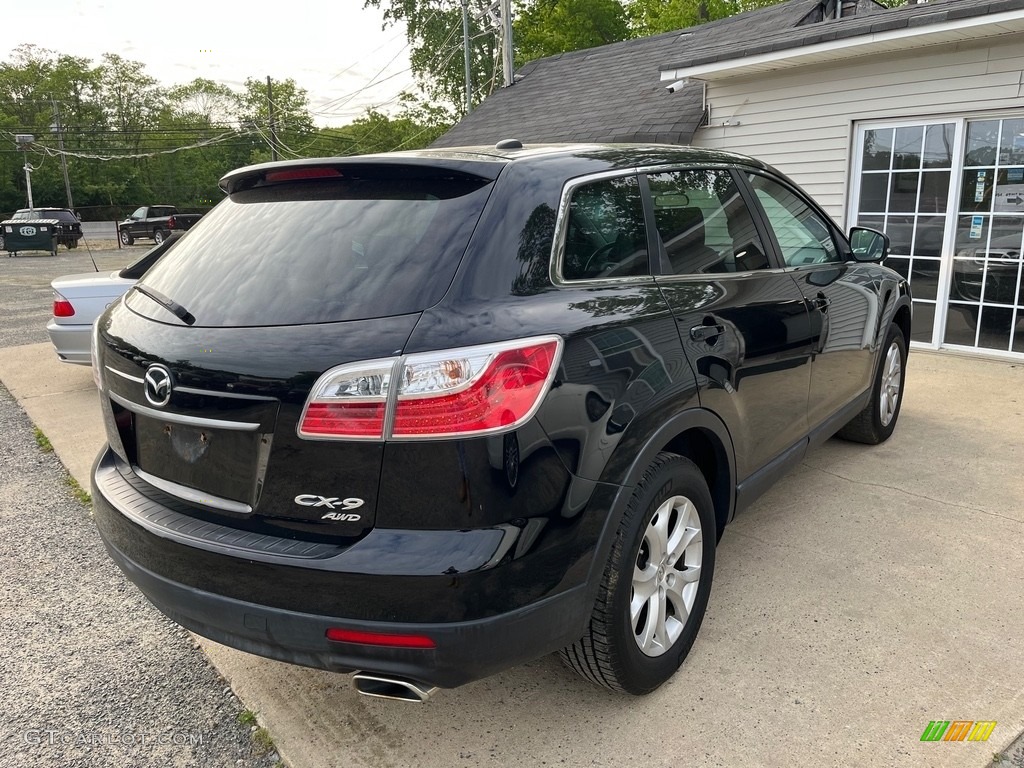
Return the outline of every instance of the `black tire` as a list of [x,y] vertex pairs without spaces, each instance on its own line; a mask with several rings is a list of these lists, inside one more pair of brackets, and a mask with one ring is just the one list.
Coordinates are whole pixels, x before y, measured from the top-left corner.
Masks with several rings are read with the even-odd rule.
[[158,245],[163,243],[166,237],[166,233],[161,229],[157,229],[154,231],[153,238],[154,242]]
[[0,250],[4,250],[5,248],[5,240],[3,234],[0,234]]
[[[640,695],[653,691],[672,676],[690,651],[701,625],[709,597],[714,569],[716,537],[716,518],[705,478],[690,460],[674,454],[660,452],[635,489],[620,524],[602,579],[588,630],[581,639],[559,652],[563,663],[591,682],[619,692]],[[687,522],[699,521],[699,539],[694,536],[676,563],[672,558],[655,567],[649,529],[657,514],[666,514],[666,527],[669,532],[684,523],[683,535],[694,529]],[[645,633],[638,635],[636,628],[650,628],[650,604],[660,594],[666,616],[674,619],[675,638],[663,635],[654,655],[641,649]],[[633,581],[635,566],[655,575],[650,581],[659,585],[641,605],[636,622],[631,615],[631,603],[635,594]],[[693,591],[684,586],[679,591],[692,597],[689,613],[680,623],[675,600],[665,600],[666,588],[692,582],[681,574],[696,570],[698,574]],[[679,498],[689,502],[690,506],[680,505]]]
[[126,230],[121,230],[119,234],[119,238],[122,245],[129,246],[133,245],[134,239],[132,235]]
[[[871,398],[867,406],[836,434],[840,438],[856,442],[873,445],[879,444],[885,441],[892,435],[897,422],[902,404],[906,371],[907,353],[906,341],[901,330],[896,325],[890,325],[881,353],[881,357],[872,386]],[[899,365],[898,378],[898,387],[893,394],[893,373],[890,366],[890,355],[894,356]],[[885,414],[889,415],[888,421],[885,420]],[[883,410],[883,400],[887,403]]]

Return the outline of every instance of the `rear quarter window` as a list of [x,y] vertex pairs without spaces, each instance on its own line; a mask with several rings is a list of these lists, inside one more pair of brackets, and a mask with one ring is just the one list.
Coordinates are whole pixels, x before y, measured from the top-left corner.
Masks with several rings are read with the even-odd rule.
[[[197,325],[218,326],[286,325],[354,320],[419,312],[439,301],[451,282],[491,189],[490,181],[471,176],[440,172],[396,177],[392,169],[383,179],[364,174],[356,178],[281,183],[234,193],[198,222],[178,245],[145,274],[143,283],[177,302],[195,316]],[[134,293],[128,302],[133,309],[159,320],[174,322],[173,316],[145,297]]]

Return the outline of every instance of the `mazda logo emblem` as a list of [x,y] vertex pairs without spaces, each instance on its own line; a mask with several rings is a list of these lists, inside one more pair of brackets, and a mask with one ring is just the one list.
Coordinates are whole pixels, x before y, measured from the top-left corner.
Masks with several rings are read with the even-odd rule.
[[170,399],[172,390],[171,374],[167,368],[158,364],[149,367],[144,376],[144,388],[146,399],[153,405],[159,407],[166,406]]

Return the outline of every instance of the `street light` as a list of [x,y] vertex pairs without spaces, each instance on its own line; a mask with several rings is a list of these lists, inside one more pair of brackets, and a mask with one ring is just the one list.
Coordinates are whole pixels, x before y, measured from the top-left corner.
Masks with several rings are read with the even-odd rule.
[[31,216],[34,212],[34,207],[31,184],[31,173],[33,169],[29,163],[27,152],[30,144],[34,143],[34,136],[30,134],[16,134],[15,139],[19,149],[25,153],[24,169],[26,178],[28,201]]

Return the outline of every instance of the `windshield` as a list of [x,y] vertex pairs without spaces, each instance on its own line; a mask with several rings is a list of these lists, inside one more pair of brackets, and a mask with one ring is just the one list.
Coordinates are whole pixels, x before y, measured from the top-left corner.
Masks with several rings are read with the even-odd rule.
[[[282,183],[235,193],[198,222],[181,242],[146,273],[142,282],[187,309],[198,326],[286,325],[354,320],[418,312],[439,301],[453,278],[491,187],[487,179],[434,171],[428,176],[421,172],[410,178],[354,178]],[[141,294],[130,295],[129,307],[162,322],[174,322],[167,311]]]

